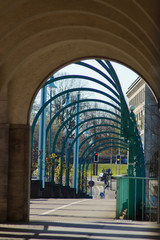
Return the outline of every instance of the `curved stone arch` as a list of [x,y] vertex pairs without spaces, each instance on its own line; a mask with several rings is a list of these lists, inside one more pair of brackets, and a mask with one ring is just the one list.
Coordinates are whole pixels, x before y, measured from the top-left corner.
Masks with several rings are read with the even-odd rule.
[[[87,3],[75,5],[73,1],[72,6],[72,10],[65,2],[60,6],[57,2],[54,6],[44,4],[43,1],[39,1],[36,7],[29,0],[24,9],[29,9],[28,13],[22,14],[24,7],[23,3],[17,3],[4,10],[8,12],[3,21],[9,21],[9,25],[2,24],[2,32],[5,28],[9,30],[3,32],[4,36],[2,45],[12,39],[12,43],[8,44],[4,50],[4,56],[8,56],[8,62],[4,57],[4,68],[9,70],[4,73],[5,79],[10,79],[9,87],[10,95],[10,109],[9,118],[12,123],[28,122],[27,118],[32,98],[35,93],[42,83],[51,72],[54,72],[61,67],[77,60],[88,58],[106,58],[115,60],[133,68],[149,83],[151,79],[157,78],[154,68],[159,65],[157,60],[158,56],[156,52],[158,45],[155,39],[155,44],[152,39],[152,35],[149,31],[149,26],[158,31],[153,14],[149,15],[148,10],[142,11],[142,6],[137,3],[132,3],[132,10],[134,9],[141,14],[134,18],[133,11],[126,6],[113,3],[109,4],[100,2],[92,2],[92,7],[88,8]],[[17,59],[24,50],[27,56],[19,59],[19,64],[13,63],[13,59]],[[54,34],[49,31],[43,31],[48,22]],[[141,22],[142,16],[146,18],[147,24],[142,27]],[[14,96],[14,85],[18,86],[18,96]],[[157,86],[153,83],[153,91],[158,94]],[[21,49],[15,49],[15,55],[13,55],[13,46],[21,47]],[[70,35],[72,37],[66,39],[62,36],[63,32],[66,36]],[[13,10],[18,13],[13,19],[12,12]],[[20,111],[23,111],[23,120],[21,116],[17,117]],[[63,57],[65,54],[65,62],[61,57],[62,53],[61,48],[63,49]],[[19,96],[24,101],[16,103]],[[139,56],[144,49],[144,58]],[[126,35],[126,42],[122,36],[122,32]],[[53,40],[52,35],[54,38],[53,44],[49,43],[49,39]],[[15,73],[9,73],[11,69],[12,66]],[[44,24],[39,24],[39,28],[35,28],[39,22]],[[27,71],[28,68],[32,69],[32,73]],[[53,16],[55,21],[49,21]],[[146,39],[140,37],[143,33]],[[17,104],[17,110],[12,108]],[[105,11],[111,13],[106,16]],[[37,73],[37,66],[41,67]],[[148,71],[152,74],[147,74],[147,69],[151,69]],[[67,17],[63,19],[63,13]],[[51,58],[49,52],[53,52]],[[94,21],[97,24],[93,27]],[[26,91],[31,88],[33,91]],[[76,33],[74,36],[72,29]],[[4,79],[2,75],[1,82]],[[23,98],[20,96],[23,92]],[[93,8],[97,5],[97,9]],[[18,40],[15,35],[20,38]],[[32,75],[34,71],[34,78]],[[57,61],[54,61],[55,57]],[[26,87],[24,92],[24,86]]]
[[[5,181],[12,180],[4,189],[13,189],[12,185],[16,186],[16,181],[17,177],[16,172],[23,172],[21,166],[24,166],[28,157],[26,144],[29,140],[28,132],[29,114],[31,103],[36,92],[40,88],[47,77],[60,68],[68,64],[82,59],[95,58],[114,60],[131,68],[139,74],[151,87],[157,98],[160,99],[160,91],[159,76],[160,72],[159,63],[160,58],[159,49],[159,31],[160,27],[159,16],[159,1],[140,1],[131,1],[130,6],[126,0],[110,2],[85,0],[79,1],[65,1],[61,0],[52,5],[51,1],[33,0],[26,1],[12,0],[10,1],[2,1],[0,8],[1,63],[0,66],[0,87],[3,86],[0,91],[1,107],[1,124],[8,128],[4,135],[9,137],[10,145],[5,146],[3,152],[5,156],[5,162],[11,162],[7,165],[3,164],[4,170],[16,165],[14,161],[17,152],[6,153],[6,148],[15,151],[15,146],[12,142],[12,138],[23,145],[23,153],[20,158],[25,163],[17,165],[17,169],[12,169],[15,178],[6,177]],[[37,16],[48,18],[51,12],[56,13],[59,11],[63,13],[69,11],[74,14],[68,14],[68,18],[63,18],[64,15],[54,19],[53,28],[53,35],[57,33],[57,42],[55,41],[50,45],[46,38],[49,36],[44,34],[44,38],[36,37],[44,44],[40,46],[38,51],[35,50],[39,41],[35,42],[30,39],[25,37],[24,33],[30,35],[30,26],[26,25],[27,21],[32,23]],[[24,194],[19,204],[10,204],[10,200],[6,200],[8,209],[12,209],[11,214],[5,210],[4,216],[12,221],[14,216],[14,220],[28,220],[28,211],[27,192],[28,190],[21,189]],[[71,29],[66,28],[65,34],[70,29],[70,39],[65,39],[62,41],[63,25],[70,20]],[[74,32],[74,21],[79,18],[81,27]],[[14,189],[14,196],[3,191],[1,196],[10,196],[10,199],[15,199],[16,194]],[[14,47],[19,45],[19,43],[23,43],[20,48],[14,52]],[[42,25],[42,21],[37,22],[35,29]],[[26,206],[23,212],[19,212],[20,206]],[[62,29],[55,29],[60,22]],[[19,132],[23,133],[19,140]],[[28,188],[23,181],[23,187]],[[79,13],[86,13],[85,17]],[[98,22],[97,16],[101,16]],[[91,28],[92,24],[97,28]],[[143,55],[139,54],[143,50]],[[25,180],[29,178],[25,175]],[[84,24],[81,23],[84,18]],[[26,53],[33,52],[30,55]],[[15,214],[16,211],[19,215]],[[2,128],[4,132],[4,126]]]
[[[109,45],[107,46],[101,43],[98,44],[97,42],[84,40],[86,41],[76,41],[69,43],[64,43],[59,46],[54,45],[54,49],[48,49],[48,53],[44,54],[47,49],[40,53],[42,54],[37,54],[33,57],[31,61],[28,61],[21,65],[19,69],[17,69],[17,73],[12,77],[12,81],[9,84],[9,119],[11,123],[21,123],[19,122],[25,123],[29,121],[29,114],[31,102],[35,93],[37,92],[40,87],[40,83],[45,80],[49,72],[54,72],[65,65],[60,62],[64,60],[56,57],[53,58],[53,54],[56,53],[60,56],[65,55],[66,63],[71,63],[81,59],[88,58],[104,58],[115,59],[117,60],[119,55],[122,56],[123,54],[118,48],[117,51],[117,56],[113,56],[113,48]],[[72,44],[72,51],[77,53],[78,49],[82,51],[79,55],[79,59],[75,56],[68,55],[68,50]],[[46,65],[46,57],[49,62],[47,67],[42,69],[42,70],[37,72],[38,65]],[[33,75],[30,75],[29,69],[33,69],[35,77],[33,82]],[[147,71],[145,68],[138,71],[141,72],[146,71],[146,75],[148,75]],[[124,54],[125,61],[127,58],[129,63],[128,56]],[[27,78],[25,82],[21,81],[24,77],[25,79],[27,75]],[[83,51],[86,47],[88,50],[88,55],[86,49],[83,54]],[[17,98],[22,100],[17,102]],[[151,76],[145,76],[146,79]],[[107,51],[107,55],[103,54]],[[18,95],[17,92],[17,85],[18,87]],[[24,90],[24,84],[25,86],[25,93]],[[19,115],[19,113],[20,112],[23,114]],[[92,55],[91,52],[95,52]],[[118,61],[120,62],[125,63],[122,61]],[[137,66],[139,69],[140,65]],[[39,80],[38,85],[36,84]],[[129,65],[134,65],[133,63]],[[55,66],[53,69],[53,65]],[[16,108],[13,107],[16,106]]]

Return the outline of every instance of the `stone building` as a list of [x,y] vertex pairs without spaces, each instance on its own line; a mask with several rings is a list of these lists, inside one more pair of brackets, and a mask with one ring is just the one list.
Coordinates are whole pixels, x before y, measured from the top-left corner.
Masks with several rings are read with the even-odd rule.
[[146,177],[157,177],[158,173],[158,125],[159,117],[158,105],[154,96],[151,90],[145,82],[141,77],[138,77],[128,89],[128,90],[126,94],[128,98],[129,102],[129,106],[133,105],[135,108],[134,113],[135,113],[138,126],[142,140],[144,151],[145,162],[146,168]]

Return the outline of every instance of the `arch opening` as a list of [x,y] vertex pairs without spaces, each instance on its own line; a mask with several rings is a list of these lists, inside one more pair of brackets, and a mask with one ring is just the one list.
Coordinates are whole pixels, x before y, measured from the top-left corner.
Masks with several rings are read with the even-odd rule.
[[[65,108],[62,111],[62,112],[68,110],[68,105],[71,105],[69,106],[70,108],[72,104],[68,102],[67,96],[67,94],[69,99],[69,91],[64,91],[64,93],[66,96],[65,102],[63,99],[63,104],[65,104],[65,106],[61,108]],[[67,177],[69,180],[69,175],[70,174],[66,172],[66,177],[62,177],[64,176],[62,174],[60,178],[60,182],[56,182],[62,184],[63,181],[66,181],[66,187],[67,185]],[[64,152],[63,153],[61,157],[62,159],[64,154],[66,150],[65,149],[65,144],[67,144],[67,141],[66,141],[62,148],[64,150],[60,153]],[[55,82],[62,79],[58,76],[58,77],[54,75],[54,83],[57,83]],[[79,94],[80,90],[82,90],[82,87],[78,88],[80,89],[75,88],[74,91],[77,91],[77,97]],[[65,121],[62,127],[60,128],[64,130],[64,127],[68,124],[68,120],[67,122]],[[80,103],[80,101],[82,102],[86,102],[83,100],[84,99],[75,101],[76,104]],[[55,164],[55,161],[56,157],[58,157],[54,155],[52,158],[55,160],[53,162],[52,160],[52,164]],[[63,168],[65,168],[64,166],[62,169],[62,164],[64,163],[60,163],[61,167],[61,174],[63,173]],[[56,150],[56,145],[53,144],[54,146],[53,150],[54,149],[53,153],[56,154],[55,152]],[[67,75],[66,78],[67,80],[72,77],[69,75]],[[114,89],[114,84],[113,85],[111,81],[110,83]],[[86,128],[83,132],[88,131],[88,128]],[[114,94],[112,95],[116,95],[116,92],[111,92]],[[48,176],[48,179],[52,178],[52,176]],[[115,107],[113,103],[109,105],[111,106],[111,105]],[[116,144],[116,142],[112,142],[112,144]],[[68,155],[68,159],[71,152],[71,150],[69,154]],[[74,75],[73,78],[74,78],[78,75]],[[51,103],[53,99],[54,102],[54,98],[49,102]],[[65,130],[66,133],[68,133],[68,130]],[[83,171],[81,172],[84,172],[84,164],[83,167]],[[49,79],[49,84],[51,81],[51,79]],[[87,91],[90,91],[88,90],[90,89],[86,88]],[[119,99],[118,95],[117,94],[117,99]],[[99,59],[97,62],[101,62]],[[83,74],[82,78],[85,78]],[[92,102],[95,99],[91,99]],[[103,102],[103,105],[104,103],[101,99],[101,103]],[[118,111],[117,105],[116,107],[117,109],[116,111]],[[108,142],[108,144],[111,144],[111,142]],[[62,78],[63,79],[66,77],[64,76]],[[110,91],[110,90],[108,87],[107,92],[108,90]],[[115,88],[115,89],[117,92],[117,88]],[[61,113],[59,112],[57,116]],[[84,186],[81,188],[84,189]],[[88,79],[86,80],[90,80],[92,79]],[[112,100],[113,102],[113,98],[112,96]],[[110,133],[112,132],[108,132],[108,134]],[[102,145],[104,144],[100,144],[100,146]],[[72,119],[73,117],[69,118]],[[73,139],[69,139],[72,140],[73,142]],[[115,103],[118,104],[118,102]],[[68,114],[67,111],[66,114]],[[77,115],[73,116],[76,117],[76,116]],[[94,119],[95,118],[91,119],[94,120]],[[77,124],[81,125],[78,123],[77,123]],[[113,136],[111,139],[113,138],[114,140]],[[124,146],[120,147],[123,148],[123,147]],[[85,154],[86,153],[82,154],[85,155]],[[84,176],[81,177],[84,178]],[[81,184],[84,185],[84,183]],[[70,187],[69,184],[68,187]],[[93,155],[92,158],[94,155],[93,153]],[[97,110],[99,110],[98,108]],[[68,134],[67,136],[69,136]],[[68,179],[68,183],[69,181]],[[62,83],[61,84],[62,86]],[[110,113],[111,115],[111,112]],[[85,124],[85,121],[84,122]],[[49,130],[48,131],[49,133]],[[58,145],[59,147],[59,144]],[[112,146],[113,148],[113,145]],[[104,149],[105,151],[105,148]],[[68,167],[69,169],[69,166]],[[53,175],[53,172],[52,173]]]

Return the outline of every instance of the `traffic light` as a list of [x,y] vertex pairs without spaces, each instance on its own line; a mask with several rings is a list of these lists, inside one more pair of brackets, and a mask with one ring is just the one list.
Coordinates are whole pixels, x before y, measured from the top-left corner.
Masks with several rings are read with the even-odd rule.
[[99,154],[97,153],[95,153],[94,158],[94,162],[99,162]]
[[116,164],[119,165],[121,164],[121,156],[122,155],[118,154],[116,156]]

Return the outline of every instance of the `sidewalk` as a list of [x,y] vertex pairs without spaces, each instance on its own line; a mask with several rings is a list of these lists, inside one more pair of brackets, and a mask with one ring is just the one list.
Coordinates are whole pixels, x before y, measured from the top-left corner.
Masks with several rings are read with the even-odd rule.
[[95,223],[86,223],[78,222],[80,223],[67,222],[69,223],[61,222],[32,222],[28,224],[0,224],[0,239],[7,240],[31,240],[35,239],[38,240],[43,239],[47,240],[52,239],[59,239],[80,240],[78,239],[85,240],[92,240],[97,239],[102,240],[107,239],[122,240],[144,240],[146,239],[151,240],[156,239],[160,239],[160,233],[157,224],[152,224],[144,222],[140,222],[118,221],[119,220],[111,221],[104,221],[105,222]]
[[115,212],[115,203],[113,199],[31,199],[31,206],[30,223],[18,224],[0,224],[0,240],[41,240],[39,239],[47,240],[52,239],[54,240],[59,239],[63,240],[67,239],[72,240],[120,240],[143,240],[147,239],[149,240],[160,239],[160,232],[159,227],[156,223],[144,222],[138,222],[127,220],[113,220]]

